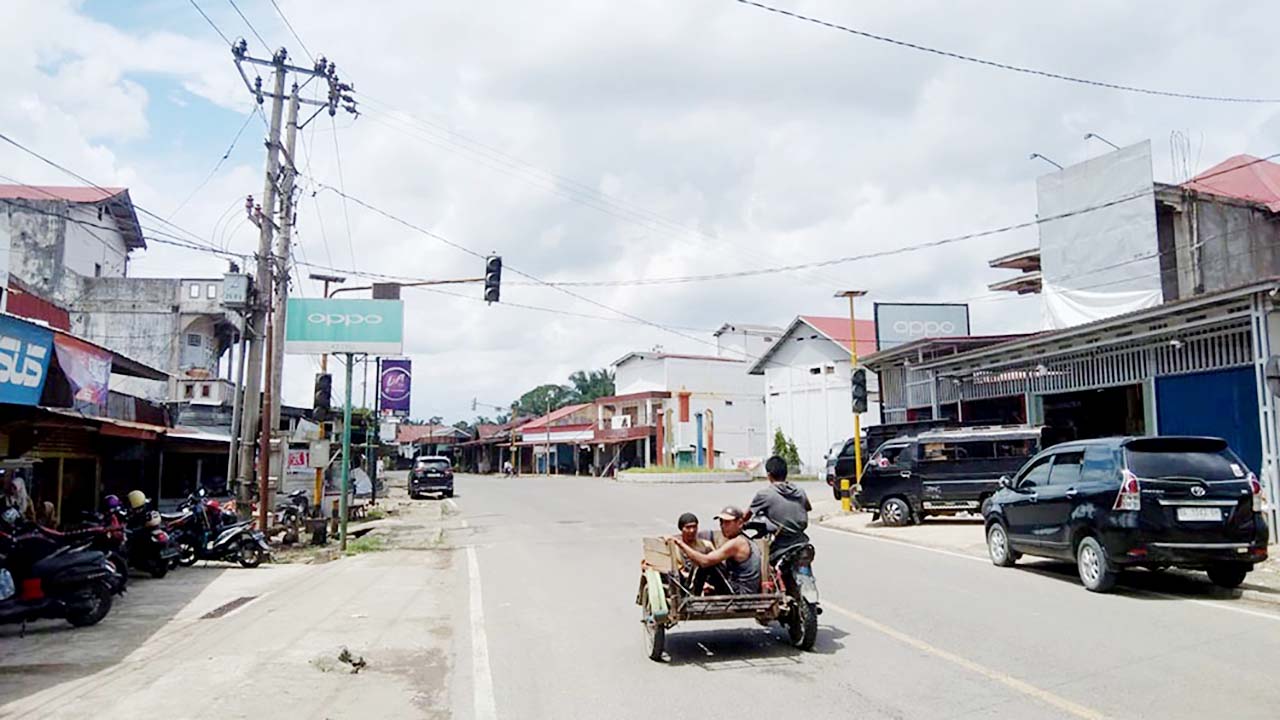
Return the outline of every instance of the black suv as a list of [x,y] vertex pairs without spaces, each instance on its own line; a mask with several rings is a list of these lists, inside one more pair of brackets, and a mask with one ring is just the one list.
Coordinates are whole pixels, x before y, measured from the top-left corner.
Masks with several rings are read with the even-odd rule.
[[[1015,472],[1040,449],[1040,428],[992,426],[933,431],[886,441],[867,459],[860,482],[854,488],[851,499],[858,508],[873,511],[885,525],[898,526],[920,521],[927,515],[953,515],[960,511],[977,512],[984,500],[999,490],[1001,477]],[[842,453],[837,462],[835,477],[851,477],[854,472],[852,457]]]
[[1116,438],[1071,442],[1054,446],[1033,458],[986,503],[983,510],[990,557],[997,566],[1011,566],[1023,553],[1074,561],[1085,588],[1103,593],[1113,586],[1121,569],[1136,566],[1157,569],[1170,566],[1206,570],[1213,583],[1230,588],[1240,585],[1254,564],[1267,558],[1268,527],[1262,513],[1264,499],[1259,481],[1221,438],[1163,436]]
[[454,476],[451,461],[447,456],[421,456],[416,459],[409,476],[408,493],[411,498],[417,499],[428,493],[439,492],[444,498],[452,497],[454,493]]

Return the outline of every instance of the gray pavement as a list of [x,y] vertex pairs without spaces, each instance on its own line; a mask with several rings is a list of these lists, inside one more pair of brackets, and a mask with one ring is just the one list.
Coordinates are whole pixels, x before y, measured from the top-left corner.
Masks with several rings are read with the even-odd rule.
[[654,663],[643,654],[636,594],[641,535],[670,532],[678,512],[691,509],[706,518],[727,502],[746,503],[756,485],[638,486],[584,478],[460,478],[456,502],[466,526],[450,533],[451,541],[475,554],[483,624],[463,597],[477,588],[459,579],[455,611],[474,622],[461,622],[452,694],[456,716],[462,718],[701,717],[766,708],[785,717],[996,718],[1273,718],[1280,703],[1280,686],[1272,669],[1280,665],[1280,615],[1270,607],[1229,600],[1207,600],[1128,586],[1111,595],[1090,594],[1080,587],[1070,566],[1029,562],[1017,569],[999,569],[977,556],[814,527],[817,574],[826,608],[815,652],[802,654],[787,646],[779,629],[734,622],[679,625],[669,637],[670,662]]

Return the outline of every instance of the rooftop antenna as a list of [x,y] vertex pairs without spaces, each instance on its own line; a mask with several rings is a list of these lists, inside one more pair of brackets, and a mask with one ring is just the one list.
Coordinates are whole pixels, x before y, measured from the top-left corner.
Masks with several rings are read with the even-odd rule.
[[1064,170],[1064,167],[1051,159],[1039,153],[1031,153],[1028,159],[1033,160],[1040,159],[1054,166],[1060,170]]
[[1119,146],[1096,133],[1091,132],[1084,135],[1084,140],[1095,139],[1105,143],[1114,149],[1119,150]]

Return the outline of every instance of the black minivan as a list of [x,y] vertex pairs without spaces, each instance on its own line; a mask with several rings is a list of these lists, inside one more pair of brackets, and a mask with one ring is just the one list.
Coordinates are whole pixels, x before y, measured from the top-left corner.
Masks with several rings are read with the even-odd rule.
[[1104,592],[1113,587],[1119,571],[1134,566],[1156,569],[1172,566],[1206,570],[1213,583],[1230,588],[1238,587],[1255,564],[1267,558],[1268,528],[1263,515],[1264,497],[1259,480],[1220,438],[1159,436],[1111,438],[1057,444],[1030,460],[983,508],[990,557],[997,566],[1011,566],[1023,553],[1074,561],[1084,586],[1091,591]]
[[[931,431],[886,441],[868,458],[861,478],[851,496],[856,507],[874,512],[885,525],[898,526],[920,521],[927,515],[953,515],[959,512],[977,512],[985,499],[998,491],[1001,477],[1015,472],[1040,449],[1041,429],[1032,427],[989,426]],[[850,477],[854,474],[853,461],[842,453],[837,462],[836,477]]]

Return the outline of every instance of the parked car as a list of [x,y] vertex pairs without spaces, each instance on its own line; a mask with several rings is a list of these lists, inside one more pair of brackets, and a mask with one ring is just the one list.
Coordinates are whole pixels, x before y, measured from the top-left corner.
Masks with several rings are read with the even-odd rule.
[[444,497],[452,497],[454,493],[454,476],[451,461],[447,456],[421,456],[416,459],[410,474],[408,491],[411,498],[417,499],[428,493],[439,493]]
[[833,489],[833,493],[836,500],[841,500],[840,488],[835,471],[838,457],[849,442],[850,441],[846,440],[833,444],[825,455],[825,466],[824,477],[827,484]]
[[1213,583],[1230,588],[1240,585],[1255,564],[1267,558],[1268,527],[1262,514],[1265,500],[1260,482],[1221,438],[1169,437],[1113,438],[1063,443],[1040,453],[1025,465],[983,508],[989,551],[994,564],[1010,567],[1023,553],[1074,561],[1085,588],[1102,593],[1112,588],[1120,571],[1134,566],[1160,569],[1170,566],[1206,570]]
[[[959,512],[978,512],[984,501],[999,490],[1001,477],[1015,472],[1040,449],[1041,429],[1032,427],[990,426],[923,432],[914,436],[895,438],[884,443],[866,461],[862,476],[853,493],[853,500],[857,508],[871,510],[885,525],[899,526],[921,521],[928,515],[953,515]],[[836,477],[853,476],[853,458],[842,453],[837,463]]]

